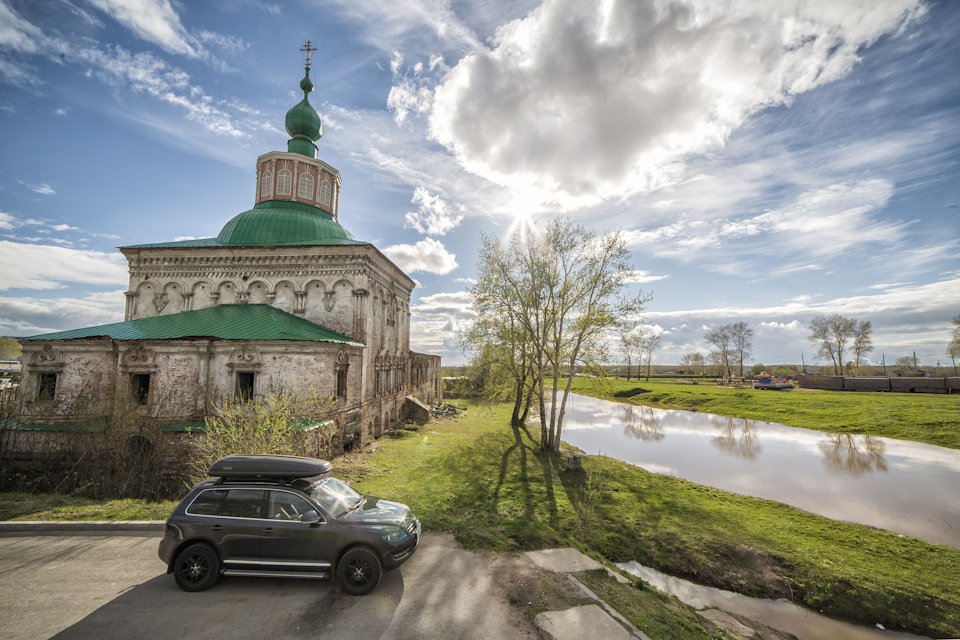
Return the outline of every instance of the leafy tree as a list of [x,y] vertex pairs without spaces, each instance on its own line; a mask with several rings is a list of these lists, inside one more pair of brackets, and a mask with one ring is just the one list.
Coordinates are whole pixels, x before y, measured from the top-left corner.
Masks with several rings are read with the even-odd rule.
[[708,331],[705,335],[706,341],[713,345],[714,349],[711,352],[711,359],[721,367],[720,375],[730,377],[732,374],[730,363],[734,349],[733,338],[730,324],[717,327]]
[[815,316],[810,323],[810,333],[807,340],[818,347],[818,356],[824,359],[828,359],[833,363],[835,375],[841,375],[844,361],[843,354],[847,345],[854,337],[858,321],[836,314]]
[[21,356],[22,350],[20,343],[16,339],[8,337],[0,337],[0,360],[10,361],[17,360]]
[[528,338],[524,325],[517,317],[518,309],[508,304],[499,290],[498,263],[498,250],[488,238],[481,249],[480,276],[477,283],[470,291],[476,316],[474,321],[461,335],[461,342],[465,352],[473,354],[471,362],[478,391],[486,397],[498,400],[513,400],[514,406],[511,421],[513,425],[524,425],[533,399],[533,364],[528,347]]
[[853,363],[856,372],[855,375],[860,376],[860,366],[867,364],[866,359],[866,354],[873,350],[872,335],[872,327],[870,321],[859,321],[854,328],[852,349],[854,353],[854,358]]
[[960,358],[960,314],[952,319],[953,326],[951,339],[947,348],[947,354],[951,357],[955,370],[955,374],[958,373],[957,364],[957,359]]
[[523,339],[516,342],[515,355],[523,354],[532,371],[533,391],[539,404],[541,420],[541,447],[546,450],[559,451],[566,402],[577,365],[609,361],[606,350],[609,332],[622,330],[630,318],[636,318],[649,298],[641,292],[636,297],[625,297],[626,278],[632,271],[625,242],[620,233],[609,233],[598,236],[564,218],[558,218],[547,225],[542,234],[515,235],[506,246],[497,239],[485,238],[481,250],[478,282],[470,292],[484,302],[476,311],[478,320],[489,327],[505,325],[510,313]]

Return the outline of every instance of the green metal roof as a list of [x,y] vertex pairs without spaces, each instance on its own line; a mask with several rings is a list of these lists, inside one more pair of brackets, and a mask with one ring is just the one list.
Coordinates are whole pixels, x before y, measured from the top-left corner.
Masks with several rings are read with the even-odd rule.
[[127,249],[186,247],[263,246],[368,245],[368,242],[356,240],[347,230],[334,220],[331,214],[316,207],[295,201],[275,199],[256,204],[254,208],[236,216],[225,225],[217,237],[172,242],[131,245],[120,248]]
[[108,337],[118,340],[166,339],[210,337],[228,340],[277,340],[316,341],[363,345],[360,341],[276,308],[262,304],[242,304],[238,305],[221,305],[205,309],[155,317],[20,338],[22,340],[63,340],[98,337]]
[[241,213],[228,222],[217,237],[217,241],[228,246],[294,245],[318,245],[355,243],[353,236],[333,219],[332,215],[316,207],[294,201],[275,199],[259,203],[251,210]]

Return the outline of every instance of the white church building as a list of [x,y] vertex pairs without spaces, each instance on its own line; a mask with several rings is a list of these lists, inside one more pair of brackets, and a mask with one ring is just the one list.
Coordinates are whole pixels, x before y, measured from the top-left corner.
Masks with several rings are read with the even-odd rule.
[[267,153],[257,159],[254,207],[231,219],[214,238],[120,247],[130,266],[124,322],[23,338],[21,424],[47,424],[93,418],[125,405],[166,424],[200,423],[214,412],[218,403],[240,397],[262,399],[277,390],[315,389],[320,396],[334,398],[333,413],[345,445],[365,442],[400,422],[411,407],[422,414],[425,405],[442,400],[440,357],[410,352],[410,302],[414,281],[370,243],[355,239],[340,223],[339,200],[341,180],[338,170],[318,158],[315,143],[323,133],[320,117],[307,100],[312,89],[309,54],[301,87],[304,99],[286,113],[287,150]]

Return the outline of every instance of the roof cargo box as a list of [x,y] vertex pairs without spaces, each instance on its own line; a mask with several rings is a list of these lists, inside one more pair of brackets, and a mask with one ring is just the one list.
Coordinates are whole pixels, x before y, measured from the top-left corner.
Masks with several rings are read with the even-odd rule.
[[332,468],[332,464],[324,460],[313,458],[279,455],[231,455],[220,459],[211,466],[208,472],[211,477],[243,479],[274,479],[291,480],[327,474]]

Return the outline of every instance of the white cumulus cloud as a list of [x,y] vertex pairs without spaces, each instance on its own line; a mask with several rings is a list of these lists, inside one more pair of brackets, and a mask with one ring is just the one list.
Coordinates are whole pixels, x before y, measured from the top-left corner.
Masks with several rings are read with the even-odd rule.
[[924,9],[918,0],[889,0],[881,3],[856,0],[784,0],[776,3],[751,0],[612,0],[600,4],[573,0],[547,0],[525,17],[500,26],[492,42],[458,61],[436,90],[430,120],[432,137],[452,151],[465,168],[494,182],[571,209],[673,183],[688,157],[718,148],[747,118],[761,109],[789,103],[793,96],[842,77],[858,62],[858,51],[884,34],[895,32]]
[[463,219],[463,214],[451,212],[449,205],[438,195],[432,195],[425,187],[417,187],[411,202],[420,206],[417,212],[407,212],[405,218],[406,222],[405,226],[412,228],[422,233],[432,235],[444,235],[449,231],[455,228]]
[[106,284],[122,286],[128,281],[127,264],[122,255],[92,251],[86,251],[40,244],[29,244],[0,240],[0,290],[19,288],[23,289],[46,290],[62,288],[66,282],[102,285]]
[[427,238],[413,245],[405,244],[395,245],[383,248],[382,252],[404,271],[410,273],[421,271],[441,275],[451,272],[458,266],[455,255],[447,251],[443,244],[431,238]]

